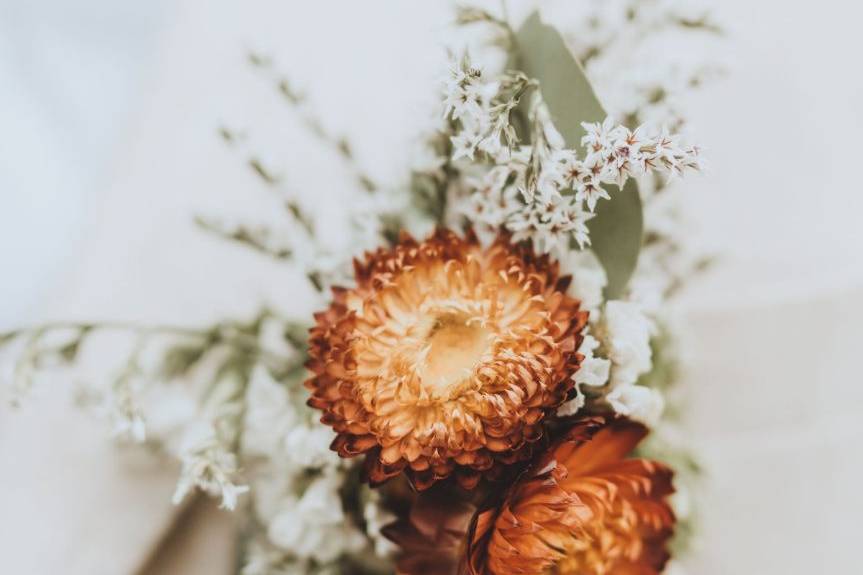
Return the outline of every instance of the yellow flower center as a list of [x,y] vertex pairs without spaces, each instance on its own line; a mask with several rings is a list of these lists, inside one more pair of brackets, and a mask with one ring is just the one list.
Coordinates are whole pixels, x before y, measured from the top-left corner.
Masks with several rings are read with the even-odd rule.
[[432,395],[445,394],[448,389],[471,376],[475,368],[489,349],[492,333],[477,322],[465,317],[448,314],[435,318],[426,337],[425,359],[418,365],[418,374],[426,390]]
[[331,308],[316,315],[317,324],[310,337],[311,378],[306,384],[314,393],[309,404],[325,412],[325,421],[339,433],[334,447],[343,457],[368,453],[368,478],[376,484],[406,469],[416,487],[422,490],[452,475],[467,490],[476,486],[482,472],[497,473],[502,466],[526,459],[543,432],[542,419],[568,395],[579,359],[575,352],[588,314],[579,311],[579,302],[563,293],[567,281],[560,278],[555,264],[502,237],[486,248],[472,238],[464,239],[443,230],[421,244],[404,237],[393,249],[377,251],[356,262],[356,287],[335,290]]
[[638,524],[638,517],[632,506],[620,499],[611,502],[600,522],[595,521],[589,522],[582,527],[583,531],[576,537],[564,538],[562,551],[564,555],[551,570],[551,575],[578,575],[584,573],[599,575],[609,575],[624,561],[637,561],[642,552],[643,543],[640,534],[636,528]]

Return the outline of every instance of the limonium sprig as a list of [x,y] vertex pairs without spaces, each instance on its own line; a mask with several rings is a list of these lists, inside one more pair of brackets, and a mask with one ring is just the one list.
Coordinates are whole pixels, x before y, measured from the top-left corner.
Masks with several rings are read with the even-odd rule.
[[192,435],[195,437],[187,439],[187,444],[181,452],[182,470],[173,498],[175,504],[181,503],[192,490],[199,489],[211,495],[221,498],[221,507],[230,510],[235,509],[239,495],[248,491],[249,486],[237,484],[238,464],[236,454],[218,436],[212,426],[205,426]]
[[[481,71],[466,56],[454,65],[445,89],[445,116],[455,124],[452,160],[468,160],[486,166],[486,172],[472,178],[472,192],[462,199],[460,211],[482,235],[490,236],[503,227],[513,233],[514,241],[531,240],[538,251],[560,255],[570,248],[570,238],[582,247],[590,244],[588,223],[600,199],[611,200],[610,186],[622,189],[627,180],[661,172],[674,179],[687,171],[702,169],[699,147],[683,145],[679,136],[663,130],[651,134],[645,127],[630,129],[608,116],[603,122],[582,124],[586,133],[580,143],[580,150],[566,147],[552,121],[538,89],[538,83],[519,72],[504,72],[495,81],[485,82]],[[526,93],[534,89],[528,111],[531,138],[529,145],[521,144],[512,119]]]

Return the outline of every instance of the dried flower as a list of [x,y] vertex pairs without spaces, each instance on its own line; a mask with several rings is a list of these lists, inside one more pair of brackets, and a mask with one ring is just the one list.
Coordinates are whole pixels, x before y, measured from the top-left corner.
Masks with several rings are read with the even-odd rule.
[[586,134],[580,143],[584,153],[566,148],[539,93],[533,91],[529,114],[532,126],[530,145],[517,146],[518,137],[509,119],[524,95],[539,83],[518,72],[506,72],[493,82],[486,82],[466,58],[454,66],[445,94],[445,115],[457,125],[452,136],[452,161],[470,160],[474,174],[479,166],[486,169],[486,177],[468,176],[467,181],[474,191],[465,198],[454,198],[453,205],[478,229],[490,229],[492,234],[504,229],[514,233],[514,241],[531,240],[537,251],[561,256],[569,251],[572,239],[582,248],[590,244],[587,224],[600,200],[612,200],[608,186],[623,187],[629,178],[663,172],[674,178],[689,170],[699,170],[701,165],[699,148],[683,146],[677,137],[663,130],[654,136],[648,136],[644,127],[631,130],[608,117],[602,123],[583,123]]
[[173,502],[178,505],[192,489],[198,488],[213,496],[220,496],[222,500],[221,507],[232,511],[236,507],[238,495],[248,491],[248,486],[234,484],[235,476],[238,472],[235,454],[225,448],[217,437],[215,431],[209,425],[203,425],[197,428],[192,428],[185,440],[186,445],[181,456],[182,462],[181,476],[173,497]]
[[619,414],[648,425],[656,425],[659,421],[665,406],[664,397],[656,390],[640,385],[631,384],[617,387],[607,395],[606,399],[615,411]]
[[268,535],[271,542],[301,559],[311,559],[320,563],[332,562],[344,553],[357,552],[365,546],[367,540],[346,517],[342,508],[339,491],[342,487],[343,479],[337,473],[329,472],[314,479],[299,498],[291,497],[281,500],[280,509],[269,523]]
[[472,66],[469,58],[465,56],[459,61],[452,64],[450,71],[450,75],[445,84],[444,99],[444,117],[451,117],[469,124],[473,124],[481,121],[486,103],[484,96],[484,86],[481,80],[482,71]]
[[316,315],[317,325],[311,332],[308,368],[315,374],[306,384],[313,394],[308,404],[325,412],[321,420],[339,433],[332,447],[345,457],[366,454],[367,476],[377,484],[405,470],[420,490],[453,474],[464,487],[474,487],[482,475],[493,476],[501,466],[528,457],[532,444],[542,436],[542,419],[567,397],[580,361],[577,351],[588,315],[579,310],[579,302],[565,294],[569,280],[558,276],[557,264],[501,237],[486,250],[472,237],[463,240],[449,231],[440,231],[421,244],[404,234],[396,248],[378,250],[356,264],[357,288],[336,290],[331,308]]
[[653,322],[643,313],[638,304],[624,301],[610,301],[605,305],[604,322],[609,358],[612,362],[611,379],[612,385],[617,386],[634,384],[639,376],[649,371],[652,366],[652,351],[650,345],[650,339],[655,329]]
[[582,302],[583,308],[590,312],[590,322],[595,323],[601,316],[601,307],[605,300],[603,291],[607,284],[607,276],[605,270],[594,253],[590,250],[572,250],[559,260],[562,272],[573,277],[568,293]]
[[604,421],[594,418],[578,422],[533,463],[531,467],[503,497],[501,502],[480,510],[474,519],[468,536],[467,567],[472,575],[509,575],[642,573],[646,575],[658,575],[669,557],[665,546],[672,532],[675,519],[667,498],[672,492],[672,472],[661,464],[641,459],[625,459],[648,432],[642,425],[625,420]]

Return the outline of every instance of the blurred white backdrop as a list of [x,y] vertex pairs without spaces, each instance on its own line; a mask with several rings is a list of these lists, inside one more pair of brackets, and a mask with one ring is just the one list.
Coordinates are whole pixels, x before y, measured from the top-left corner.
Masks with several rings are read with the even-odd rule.
[[[410,140],[432,111],[434,88],[445,60],[441,38],[450,17],[450,3],[352,2],[204,1],[121,3],[98,0],[0,0],[0,196],[1,326],[47,318],[89,317],[198,322],[249,311],[262,299],[285,304],[312,296],[298,280],[269,262],[200,233],[191,222],[198,213],[267,220],[274,205],[237,154],[217,139],[217,127],[225,125],[246,133],[245,151],[258,153],[323,211],[338,203],[349,179],[279,100],[270,83],[250,69],[245,59],[250,48],[266,54],[305,92],[331,129],[353,140],[360,162],[383,181],[394,181],[407,162]],[[841,570],[854,551],[837,516],[861,505],[846,478],[863,471],[863,461],[844,456],[846,447],[863,438],[856,414],[863,401],[847,368],[856,359],[849,343],[860,339],[858,294],[863,293],[863,195],[853,172],[863,120],[863,79],[855,58],[863,49],[863,36],[856,31],[863,7],[838,0],[809,3],[727,0],[712,7],[729,30],[721,56],[730,73],[688,102],[696,137],[707,149],[711,171],[689,181],[698,240],[721,255],[716,269],[685,297],[696,324],[696,351],[706,358],[693,372],[695,436],[718,471],[708,500],[706,558],[698,573],[807,573],[829,564]],[[815,396],[843,408],[841,415],[821,409],[806,417],[812,384],[820,387]],[[837,489],[829,506],[792,507],[819,489]],[[769,413],[739,407],[743,400],[724,390],[746,385],[748,405],[772,406]],[[780,561],[768,553],[806,544],[810,552]],[[816,525],[812,542],[794,524]],[[790,359],[810,363],[805,373],[791,369]],[[39,435],[38,421],[16,433]],[[810,458],[803,462],[793,446],[805,445]],[[733,354],[761,348],[761,356]],[[517,14],[530,4],[512,1]],[[54,440],[43,437],[41,448],[50,449]]]
[[[0,255],[4,264],[0,325],[32,318],[61,303],[80,278],[82,260],[104,260],[99,247],[134,240],[123,220],[135,214],[136,201],[156,205],[165,197],[199,193],[210,201],[220,194],[251,197],[246,180],[238,177],[204,193],[186,188],[181,176],[195,173],[195,157],[212,161],[216,127],[227,121],[266,132],[253,134],[262,149],[274,154],[301,130],[285,121],[275,126],[261,79],[250,76],[242,59],[250,48],[273,54],[279,67],[299,82],[334,129],[352,136],[368,167],[401,166],[406,142],[429,115],[431,90],[442,60],[442,36],[449,14],[448,3],[412,7],[389,2],[358,7],[339,1],[287,6],[264,2],[121,3],[93,0],[75,2],[3,0],[0,4],[0,118],[5,129],[0,150],[0,185],[5,203],[0,213]],[[696,136],[707,149],[712,171],[692,184],[691,202],[697,210],[698,238],[721,255],[721,271],[688,298],[694,306],[735,306],[846,288],[863,282],[863,233],[857,222],[863,199],[853,175],[862,112],[863,80],[852,62],[861,42],[853,27],[863,12],[856,4],[830,0],[815,4],[733,0],[713,7],[730,32],[721,55],[730,74],[688,103]],[[156,121],[165,131],[152,137],[183,142],[163,151],[170,163],[144,166],[159,188],[130,191],[129,163],[150,155],[139,140],[141,128]],[[191,201],[181,202],[187,209],[212,207]],[[179,114],[166,121],[160,105]],[[161,256],[184,258],[189,255],[175,250]],[[104,229],[125,231],[112,237]]]
[[0,259],[4,265],[0,324],[25,320],[40,311],[74,272],[84,237],[97,222],[96,212],[105,195],[120,151],[128,149],[127,137],[132,118],[145,102],[157,48],[166,26],[168,2],[121,3],[104,0],[81,0],[76,2],[3,0],[0,4],[0,122],[5,136],[0,141],[0,192],[4,201],[0,214]]

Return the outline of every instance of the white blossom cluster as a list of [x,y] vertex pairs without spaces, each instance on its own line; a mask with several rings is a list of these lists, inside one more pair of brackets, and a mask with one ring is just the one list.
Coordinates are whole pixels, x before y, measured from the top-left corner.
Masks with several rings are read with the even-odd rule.
[[584,357],[581,366],[574,376],[578,396],[559,407],[558,415],[575,415],[585,404],[584,387],[603,395],[605,400],[615,412],[650,425],[657,424],[664,408],[664,399],[657,390],[638,384],[639,378],[653,368],[651,342],[656,330],[655,323],[637,302],[614,300],[603,303],[602,291],[606,284],[606,277],[602,267],[590,251],[571,252],[567,259],[561,262],[563,272],[572,274],[574,280],[569,289],[570,295],[579,299],[590,313],[588,332],[578,351]]
[[343,506],[341,496],[353,463],[340,458],[328,448],[334,436],[331,429],[318,422],[316,417],[281,384],[275,381],[263,366],[254,371],[246,396],[246,411],[242,449],[248,458],[260,462],[252,476],[254,512],[263,529],[257,534],[242,572],[246,575],[260,575],[274,573],[338,573],[338,560],[344,556],[368,549],[385,549],[388,542],[382,541],[380,521],[388,521],[377,500],[369,500],[362,511],[366,522],[365,530],[355,523]]
[[197,488],[212,496],[221,498],[221,507],[233,511],[237,505],[238,496],[249,491],[248,485],[236,485],[236,476],[238,471],[236,454],[229,449],[219,438],[215,430],[210,426],[203,426],[192,430],[187,439],[187,444],[181,453],[182,469],[180,478],[173,497],[173,503],[180,504],[189,492]]
[[452,64],[449,79],[445,82],[444,101],[444,118],[459,121],[460,129],[452,138],[454,161],[463,158],[473,160],[477,151],[494,156],[501,152],[504,147],[502,140],[506,140],[507,144],[513,144],[517,139],[514,129],[510,123],[510,114],[517,106],[523,93],[532,83],[522,74],[509,74],[502,76],[498,82],[488,83],[483,81],[481,69],[472,66],[469,58],[465,56],[458,62]]
[[[79,390],[79,400],[98,412],[130,439],[153,443],[181,462],[181,472],[173,498],[175,505],[183,502],[196,490],[218,499],[222,508],[230,510],[242,508],[253,514],[251,540],[245,552],[242,573],[248,575],[341,573],[341,561],[347,556],[365,553],[387,558],[394,547],[381,533],[382,527],[394,519],[373,492],[356,507],[348,509],[342,499],[342,492],[356,470],[356,461],[342,459],[329,448],[335,433],[318,421],[318,414],[305,405],[306,393],[301,384],[302,370],[287,380],[276,379],[264,361],[256,363],[247,378],[230,372],[215,378],[209,368],[183,382],[142,380],[145,364],[139,374],[118,380],[121,384],[90,386]],[[298,354],[284,342],[284,325],[280,320],[268,319],[260,327],[261,350],[288,358]],[[135,413],[135,419],[121,418],[120,413]]]
[[514,241],[531,240],[538,251],[561,256],[569,251],[572,239],[582,248],[590,243],[588,224],[600,199],[610,199],[609,185],[621,189],[630,177],[642,178],[652,173],[664,173],[673,179],[686,171],[700,169],[699,148],[681,144],[679,137],[664,130],[649,136],[643,128],[631,130],[607,118],[603,123],[583,123],[586,134],[580,143],[582,151],[566,148],[538,94],[534,92],[531,111],[534,127],[531,146],[519,145],[510,118],[523,93],[534,85],[532,79],[506,72],[497,82],[483,83],[482,73],[465,58],[454,69],[445,89],[445,113],[457,126],[452,138],[452,161],[466,159],[476,164],[477,153],[482,154],[486,171],[467,177],[468,194],[455,199],[459,211],[481,236],[494,237],[502,227],[512,232]]

